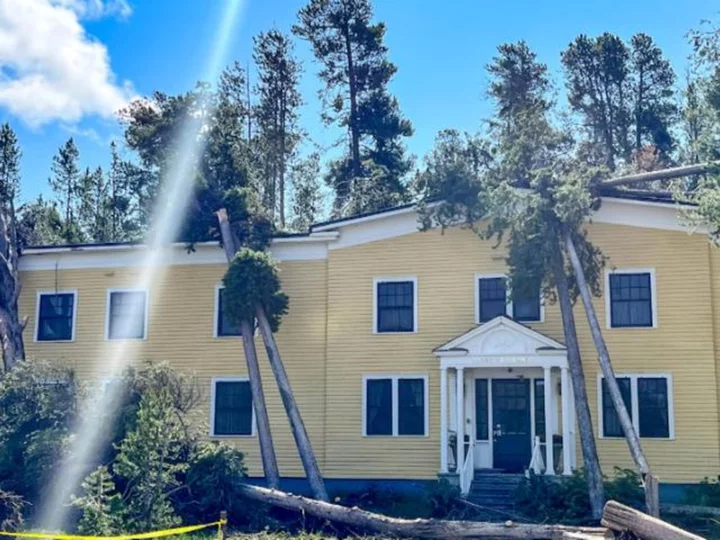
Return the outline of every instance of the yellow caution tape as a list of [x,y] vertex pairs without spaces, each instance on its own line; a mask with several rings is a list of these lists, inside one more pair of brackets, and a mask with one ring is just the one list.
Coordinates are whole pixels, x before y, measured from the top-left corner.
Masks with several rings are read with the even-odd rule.
[[222,520],[211,523],[180,527],[144,533],[102,537],[103,536],[92,536],[72,535],[57,533],[31,532],[14,532],[0,531],[0,536],[24,538],[37,539],[76,540],[138,540],[151,539],[183,534],[193,532],[212,527],[217,526],[219,535],[222,533],[222,526],[226,524],[226,520]]

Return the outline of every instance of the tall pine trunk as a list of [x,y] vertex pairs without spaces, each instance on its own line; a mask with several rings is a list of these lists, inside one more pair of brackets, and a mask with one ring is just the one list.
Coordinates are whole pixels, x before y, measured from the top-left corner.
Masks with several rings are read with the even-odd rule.
[[[242,321],[240,327],[251,389],[254,412],[264,473],[268,486],[274,489],[279,487],[279,471],[271,431],[257,355],[255,346],[253,325],[251,321]],[[226,255],[230,263],[237,250],[237,244],[231,232],[226,212],[222,210],[217,214]]]
[[553,277],[556,285],[562,320],[568,360],[568,364],[573,388],[576,414],[584,465],[584,470],[587,483],[591,509],[593,519],[599,520],[602,516],[603,507],[605,500],[602,472],[599,462],[588,399],[585,379],[580,352],[570,292],[569,284],[561,249],[558,245],[553,256]]
[[21,320],[19,316],[18,303],[21,290],[21,283],[19,275],[19,250],[15,218],[14,202],[10,201],[0,206],[0,340],[2,344],[2,353],[4,369],[9,370],[20,361],[25,359],[23,332],[27,322],[27,318]]
[[256,315],[271,366],[277,381],[282,400],[287,414],[305,473],[314,495],[318,500],[329,501],[322,476],[301,415],[294,396],[290,382],[283,364],[275,338],[265,312],[261,306],[257,306]]
[[[609,354],[599,323],[588,284],[570,232],[564,231],[564,242],[577,282],[591,332],[598,354],[599,362],[606,386],[624,432],[631,455],[646,485],[646,478],[650,473],[649,466],[641,447],[640,441],[624,402],[612,366]],[[648,510],[651,515],[658,515],[658,510],[655,506],[655,495],[646,489],[646,501],[648,505]]]

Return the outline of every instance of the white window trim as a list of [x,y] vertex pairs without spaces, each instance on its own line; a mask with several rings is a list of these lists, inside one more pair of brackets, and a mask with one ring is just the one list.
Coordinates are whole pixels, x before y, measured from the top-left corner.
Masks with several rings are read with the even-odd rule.
[[[105,341],[142,341],[147,340],[148,332],[149,304],[149,298],[148,289],[138,288],[108,288],[106,296],[106,306],[105,329]],[[111,297],[113,293],[123,293],[126,292],[141,292],[145,294],[143,336],[140,338],[110,338],[110,317]]]
[[[418,313],[418,281],[417,276],[386,276],[384,277],[375,277],[373,280],[373,300],[372,304],[373,308],[373,334],[386,335],[393,335],[414,334],[418,333],[419,320]],[[382,283],[405,282],[409,281],[413,283],[413,330],[410,332],[378,332],[378,313],[377,296],[378,284]]]
[[215,289],[214,297],[215,301],[214,305],[213,328],[213,337],[217,339],[242,339],[242,335],[219,335],[219,329],[220,315],[219,311],[220,303],[220,291],[226,287],[222,284],[216,284]]
[[[672,374],[663,372],[662,373],[649,372],[645,373],[616,373],[615,378],[629,378],[631,385],[631,413],[634,429],[640,438],[639,421],[639,401],[637,387],[637,382],[638,378],[665,378],[667,382],[668,416],[668,437],[644,437],[643,439],[656,441],[671,440],[675,440],[674,401],[673,381]],[[598,437],[602,439],[623,439],[623,437],[604,436],[604,430],[603,397],[602,392],[602,381],[604,378],[600,372],[597,377],[598,430]]]
[[[657,299],[656,273],[654,268],[641,268],[637,269],[623,268],[621,269],[605,270],[605,289],[604,293],[605,301],[606,329],[623,330],[645,330],[658,328]],[[651,295],[651,304],[652,326],[612,326],[611,305],[610,274],[642,274],[646,273],[650,275]]]
[[[362,436],[369,438],[386,438],[390,437],[409,438],[429,438],[429,386],[427,374],[418,374],[408,373],[406,374],[381,374],[363,375],[362,380]],[[422,379],[424,386],[424,435],[399,435],[399,424],[398,381],[401,379]],[[367,435],[367,382],[371,380],[385,380],[390,378],[392,387],[392,435]]]
[[[39,343],[68,342],[74,342],[76,334],[77,305],[78,297],[78,293],[77,289],[63,289],[61,290],[41,290],[37,291],[36,296],[35,324],[34,335],[34,341]],[[38,340],[39,332],[40,310],[41,297],[49,295],[57,295],[60,294],[73,294],[72,334],[70,339],[58,340]]]
[[219,382],[249,382],[249,377],[216,377],[211,379],[211,393],[210,420],[209,433],[210,437],[221,439],[234,438],[251,438],[256,436],[256,418],[251,396],[251,434],[242,434],[228,435],[224,434],[216,435],[214,431],[215,423],[216,384]]
[[[475,273],[474,277],[475,305],[475,320],[476,324],[484,324],[480,319],[479,281],[482,279],[496,279],[500,278],[505,280],[506,286],[506,316],[514,320],[513,314],[512,289],[508,287],[509,281],[507,275],[502,273]],[[540,300],[540,319],[536,320],[522,321],[516,321],[522,324],[536,324],[545,322],[545,300],[541,291],[539,292]]]

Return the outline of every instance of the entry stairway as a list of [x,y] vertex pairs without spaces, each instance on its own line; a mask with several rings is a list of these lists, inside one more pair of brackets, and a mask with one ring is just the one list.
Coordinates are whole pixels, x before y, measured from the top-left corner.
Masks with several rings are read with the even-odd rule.
[[503,513],[513,511],[516,491],[523,478],[523,474],[508,474],[496,469],[477,469],[466,500],[472,503],[487,509],[489,513],[494,513],[496,519],[501,518]]

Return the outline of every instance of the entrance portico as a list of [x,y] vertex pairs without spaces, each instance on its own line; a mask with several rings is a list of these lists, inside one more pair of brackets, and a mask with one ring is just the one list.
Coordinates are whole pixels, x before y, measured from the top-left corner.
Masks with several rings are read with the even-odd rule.
[[549,475],[560,473],[570,475],[575,465],[575,428],[574,405],[564,345],[506,317],[499,316],[438,347],[434,352],[440,361],[441,389],[441,424],[440,473],[458,473],[462,492],[468,493],[475,469],[496,469],[508,472],[522,472],[529,469]]

